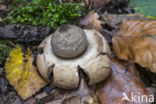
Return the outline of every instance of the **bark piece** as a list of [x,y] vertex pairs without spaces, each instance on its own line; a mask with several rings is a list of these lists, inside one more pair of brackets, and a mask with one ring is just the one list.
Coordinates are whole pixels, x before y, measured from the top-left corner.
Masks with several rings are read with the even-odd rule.
[[[37,26],[35,27],[27,25],[15,24],[10,24],[12,25],[8,25],[4,28],[3,26],[2,28],[7,30],[8,31],[12,31],[15,35],[16,37],[12,38],[14,39],[15,39],[21,42],[29,43],[29,42],[33,43],[40,42],[51,33],[51,29],[49,27]],[[13,37],[9,37],[11,36],[6,34],[8,33],[5,33],[8,40],[9,39]],[[4,38],[2,37],[0,36],[0,38]],[[1,29],[0,31],[1,33]]]

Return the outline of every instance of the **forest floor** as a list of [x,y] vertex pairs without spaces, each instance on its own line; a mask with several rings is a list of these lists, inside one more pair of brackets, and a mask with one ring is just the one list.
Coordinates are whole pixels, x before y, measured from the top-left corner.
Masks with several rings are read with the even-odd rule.
[[[128,6],[128,4],[129,0],[116,0],[116,2],[108,2],[110,0],[105,0],[103,1],[108,1],[105,3],[106,4],[101,6],[97,4],[95,5],[94,9],[90,10],[90,12],[86,14],[82,17],[75,21],[79,27],[84,28],[94,29],[100,32],[107,40],[111,49],[112,53],[111,57],[112,61],[112,65],[113,75],[116,76],[116,72],[115,74],[113,67],[114,69],[114,67],[125,70],[132,70],[129,66],[133,67],[134,70],[130,72],[129,71],[125,72],[125,77],[123,74],[121,70],[118,73],[122,73],[121,76],[117,76],[118,77],[123,77],[128,79],[128,77],[132,77],[133,75],[133,78],[129,78],[131,82],[126,82],[125,83],[123,78],[115,79],[111,79],[115,81],[118,80],[122,83],[117,84],[116,83],[112,81],[111,83],[107,82],[107,85],[111,86],[110,84],[114,83],[114,89],[118,89],[117,86],[121,86],[126,83],[127,85],[131,83],[134,88],[130,88],[127,92],[134,90],[139,91],[141,90],[141,94],[146,87],[156,97],[156,75],[147,68],[143,67],[140,66],[142,65],[136,64],[136,63],[132,65],[131,62],[122,62],[122,60],[120,60],[116,59],[116,55],[113,49],[114,48],[113,44],[112,39],[120,30],[120,27],[124,19],[125,20],[131,20],[131,19],[135,20],[137,19],[142,20],[146,20],[145,17],[139,14],[134,14],[134,10]],[[10,46],[8,47],[15,48],[16,43],[17,44],[21,44],[26,50],[29,46],[33,53],[34,57],[38,54],[37,47],[42,40],[50,34],[54,32],[54,30],[48,27],[40,26],[34,26],[18,24],[13,24],[5,26],[4,25],[2,21],[7,17],[8,11],[8,7],[10,3],[0,0],[0,42],[4,40],[9,42],[6,44]],[[70,90],[69,92],[65,90],[57,88],[54,87],[53,84],[49,84],[41,89],[41,90],[27,100],[22,100],[22,99],[17,93],[17,92],[12,85],[11,85],[6,77],[5,66],[6,59],[9,55],[9,53],[7,53],[7,55],[0,65],[0,104],[43,104],[47,103],[51,104],[55,104],[54,101],[60,99],[65,97],[63,96],[68,96],[64,93],[70,93]],[[98,100],[97,103],[106,104],[114,104],[115,101],[110,101],[109,96],[103,99],[107,98],[106,102],[101,99],[100,96],[104,96],[104,94],[99,95],[96,92]],[[19,36],[17,36],[13,37],[12,32],[13,32]],[[69,103],[65,102],[62,104],[76,104],[74,103]],[[113,103],[107,103],[107,99],[108,100]],[[108,91],[104,93],[109,94]],[[31,37],[30,34],[34,34]],[[96,85],[99,86],[104,86],[102,85]],[[120,98],[118,95],[117,99]],[[97,7],[99,9],[96,9],[96,5]],[[110,93],[112,95],[113,97],[113,93]],[[144,103],[139,103],[142,104],[146,104]],[[13,38],[14,42],[11,38]],[[127,103],[125,104],[129,104],[131,103]],[[139,85],[140,83],[141,82],[141,85]],[[101,89],[101,87],[98,88]],[[105,87],[102,88],[105,89]],[[111,89],[106,89],[109,90]],[[138,103],[133,103],[136,104]],[[116,103],[117,104],[117,100]]]

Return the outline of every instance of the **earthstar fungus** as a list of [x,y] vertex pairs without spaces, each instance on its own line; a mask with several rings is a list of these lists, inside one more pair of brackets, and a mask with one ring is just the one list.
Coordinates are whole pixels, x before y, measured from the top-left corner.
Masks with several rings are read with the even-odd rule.
[[109,46],[105,38],[98,32],[94,30],[89,30],[85,29],[83,30],[80,28],[76,26],[72,25],[65,25],[61,27],[55,32],[55,33],[49,36],[39,45],[38,49],[43,51],[41,51],[39,55],[38,53],[37,60],[37,66],[39,71],[43,78],[47,80],[48,81],[53,80],[54,85],[65,89],[71,89],[76,88],[78,87],[80,78],[79,77],[79,70],[81,69],[88,76],[89,80],[88,84],[91,85],[95,84],[104,80],[109,75],[110,71],[110,62],[109,55],[111,54]]

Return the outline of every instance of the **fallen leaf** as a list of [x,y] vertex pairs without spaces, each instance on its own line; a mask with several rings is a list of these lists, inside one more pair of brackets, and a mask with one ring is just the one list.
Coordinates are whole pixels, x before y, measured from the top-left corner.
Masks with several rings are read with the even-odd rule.
[[94,88],[88,88],[88,87],[85,80],[84,79],[83,77],[80,82],[80,85],[78,89],[74,90],[69,90],[69,91],[61,89],[53,89],[53,90],[50,95],[44,96],[41,100],[41,102],[43,102],[47,104],[99,104],[99,102],[94,92]]
[[89,4],[92,4],[91,0],[84,0],[86,6],[89,6]]
[[120,30],[117,35],[113,37],[113,49],[115,53],[115,54],[119,59],[130,60],[136,63],[137,63],[143,67],[147,67],[151,70],[149,71],[156,73],[156,21],[148,20],[131,20],[127,21],[124,21],[121,26]]
[[147,89],[149,93],[155,96],[156,98],[156,88],[152,87],[148,87]]
[[149,87],[150,86],[151,87],[155,87],[156,89],[156,74],[151,72],[151,71],[147,69],[149,68],[143,67],[139,66],[141,65],[135,64],[137,69],[138,69],[138,70],[140,74],[140,76],[142,80],[145,84],[145,85]]
[[99,9],[102,11],[99,11],[103,13],[114,14],[123,14],[132,13],[133,12],[132,9],[128,8],[129,0],[109,0],[109,1],[105,3],[102,7],[102,8]]
[[95,8],[99,8],[104,6],[106,4],[110,2],[112,0],[93,0],[95,7]]
[[121,25],[123,21],[133,19],[145,19],[145,17],[143,15],[139,14],[111,14],[105,13],[101,15],[101,18],[105,25],[106,24],[110,26],[110,27],[118,30],[119,28],[120,30],[120,25]]
[[102,30],[101,21],[99,19],[99,15],[93,10],[91,11],[80,21],[80,25],[85,26],[85,28],[92,29],[96,29],[94,30],[101,31]]
[[[36,103],[36,99],[35,98],[31,98],[29,99],[25,102],[22,104],[39,104],[37,103]],[[19,103],[18,103],[16,104],[21,104]]]
[[81,2],[81,0],[56,0],[59,1],[60,3],[67,2]]
[[30,97],[38,91],[47,84],[38,74],[35,67],[34,67],[32,63],[33,61],[32,54],[30,50],[31,49],[28,49],[28,53],[26,55],[24,54],[19,46],[17,46],[10,54],[6,61],[5,67],[6,69],[6,76],[10,83],[15,89],[20,96],[25,100]]
[[82,78],[81,83],[78,90],[72,97],[65,99],[64,100],[62,104],[98,104],[98,103],[97,99],[93,98],[93,97],[90,92],[88,87],[84,79],[83,80]]
[[[129,62],[119,60],[114,58],[111,62],[112,66],[112,71],[111,75],[108,79],[101,83],[97,86],[97,95],[101,103],[102,104],[151,104],[145,101],[147,100],[143,99],[143,102],[140,101],[138,97],[135,97],[135,101],[131,101],[134,99],[130,98],[134,95],[139,96],[144,95],[151,98],[149,95],[150,94],[141,80],[140,77],[139,73],[135,67],[136,66],[132,63],[127,63]],[[128,98],[129,99],[125,100],[123,99],[126,95]],[[154,95],[152,95],[153,97],[154,100]]]

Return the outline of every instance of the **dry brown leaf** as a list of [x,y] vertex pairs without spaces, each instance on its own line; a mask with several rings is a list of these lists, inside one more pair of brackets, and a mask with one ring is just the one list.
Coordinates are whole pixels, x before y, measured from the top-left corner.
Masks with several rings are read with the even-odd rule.
[[101,21],[99,19],[99,15],[93,10],[91,11],[80,21],[80,25],[86,26],[84,27],[90,29],[96,29],[94,30],[101,31],[102,30]]
[[24,54],[19,46],[17,46],[10,54],[6,61],[5,67],[6,69],[6,76],[9,81],[11,85],[13,85],[18,94],[25,100],[26,99],[30,97],[38,91],[47,84],[39,75],[36,70],[36,67],[33,66],[33,61],[32,54],[30,50],[31,49],[28,49],[28,53],[29,54],[25,55]]
[[105,13],[101,15],[101,18],[103,22],[111,27],[111,28],[115,28],[116,30],[120,29],[120,25],[121,25],[123,21],[133,19],[145,19],[145,17],[143,15],[139,14],[111,14]]
[[[151,104],[145,101],[147,100],[143,99],[143,102],[140,101],[138,97],[136,98],[135,96],[135,98],[137,102],[133,101],[132,103],[132,94],[137,95],[144,95],[150,98],[151,98],[150,94],[141,80],[140,77],[139,73],[135,67],[135,65],[131,63],[125,62],[127,61],[123,61],[116,59],[112,59],[112,63],[111,61],[112,67],[112,73],[110,77],[106,80],[97,86],[97,95],[101,103],[102,104]],[[124,97],[123,92],[127,95],[130,100],[131,101],[123,100],[121,99]],[[153,97],[154,100],[154,95],[152,95]]]
[[115,54],[118,58],[126,60],[130,60],[144,67],[148,67],[152,73],[153,72],[156,73],[156,21],[152,20],[130,20],[128,21],[124,21],[121,26],[119,33],[113,38],[113,49],[115,53]]
[[41,99],[41,102],[43,102],[47,104],[99,104],[99,102],[94,92],[94,89],[92,88],[88,88],[88,87],[85,80],[83,79],[81,79],[81,83],[80,84],[79,89],[75,90],[67,91],[69,90],[58,89],[54,89],[51,94],[46,96]]
[[95,8],[99,8],[104,6],[106,4],[112,0],[93,0],[95,7]]

